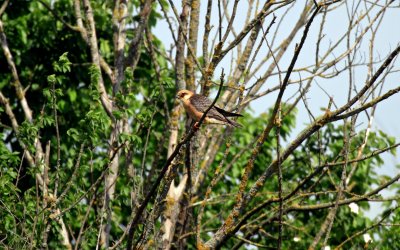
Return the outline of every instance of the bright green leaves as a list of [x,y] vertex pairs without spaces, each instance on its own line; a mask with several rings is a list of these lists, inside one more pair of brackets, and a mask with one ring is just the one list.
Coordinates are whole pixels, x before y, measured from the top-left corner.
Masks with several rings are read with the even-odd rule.
[[19,127],[18,133],[18,137],[21,142],[24,143],[31,153],[36,151],[35,144],[35,140],[38,136],[39,130],[39,126],[31,123],[27,121],[24,121]]
[[71,128],[67,131],[67,135],[71,137],[75,142],[79,142],[80,140],[80,135],[79,131],[75,128]]
[[53,63],[54,70],[57,72],[62,73],[66,73],[71,71],[71,64],[72,64],[69,60],[67,56],[68,54],[68,52],[64,52],[59,58],[58,62]]
[[97,66],[93,64],[92,64],[89,69],[90,81],[91,84],[93,85],[97,85],[99,81],[101,74],[101,73]]
[[77,99],[78,95],[76,90],[74,89],[68,89],[67,92],[67,94],[69,98],[70,102],[75,102]]
[[[17,201],[18,193],[21,191],[15,186],[15,182],[18,177],[18,167],[20,164],[20,157],[21,157],[19,152],[11,152],[6,146],[2,140],[0,143],[0,192],[2,196],[1,200],[2,204],[0,211],[0,217],[2,221],[0,228],[0,231],[9,230],[11,231],[14,230],[16,222],[14,213],[16,213],[13,208],[13,206]],[[4,134],[0,133],[0,137],[4,138]]]
[[108,58],[109,57],[111,57],[112,53],[112,49],[109,41],[104,39],[100,39],[100,49],[101,55]]
[[128,147],[127,149],[132,147],[135,148],[136,148],[142,144],[142,140],[138,135],[134,134],[121,133],[119,136],[119,143],[124,143],[128,142],[131,147]]
[[[7,169],[12,168],[18,166],[18,165],[20,161],[20,153],[18,152],[10,152],[10,151],[6,146],[2,140],[0,143],[0,169],[7,168]],[[2,133],[0,133],[0,137],[3,138],[4,138],[4,134]],[[7,170],[7,173],[12,171]]]
[[43,128],[45,127],[54,126],[55,124],[54,117],[49,115],[44,115],[40,117],[39,120],[40,122],[38,123],[42,125],[39,127]]
[[[63,96],[64,94],[63,87],[64,89],[64,84],[67,80],[66,75],[62,75],[71,71],[70,65],[72,64],[67,57],[68,53],[67,51],[60,56],[58,61],[54,62],[53,63],[53,67],[55,72],[59,73],[63,73],[60,75],[54,74],[48,75],[47,80],[50,86],[50,88],[44,88],[43,90],[43,94],[47,99],[50,104],[51,102],[51,108],[57,107],[58,108],[56,103],[53,102],[59,97]],[[60,88],[56,88],[56,84],[60,86]],[[63,102],[61,99],[61,103]]]
[[400,220],[400,209],[397,209],[393,216],[391,216],[384,221],[386,225],[378,227],[379,232],[379,236],[381,239],[381,241],[379,241],[379,247],[378,245],[376,249],[388,250],[396,249],[400,249],[400,228],[399,224]]
[[[63,89],[63,84],[66,80],[66,77],[63,75],[52,74],[47,76],[47,80],[49,87],[43,89],[42,93],[46,100],[45,107],[47,112],[42,112],[42,115],[38,117],[38,122],[39,128],[50,127],[55,125],[54,110],[64,110],[66,103],[62,98],[64,94]],[[67,57],[67,53],[65,53],[60,56],[58,61],[53,63],[54,70],[57,72],[65,73],[70,71],[70,62]]]
[[92,107],[86,114],[84,118],[79,123],[80,127],[80,131],[79,136],[81,143],[85,139],[89,140],[94,146],[98,144],[108,137],[107,135],[110,130],[111,126],[111,122],[105,111],[98,107]]
[[51,84],[55,84],[57,80],[56,75],[52,74],[54,75],[50,75],[47,77],[47,81]]
[[[384,131],[378,130],[379,136],[377,135],[378,138],[383,139],[383,142],[380,143],[385,143],[386,148],[387,147],[394,146],[392,145],[396,144],[396,138],[394,136],[390,136],[383,132]],[[392,155],[396,156],[396,148],[392,148],[390,151]]]
[[144,107],[142,108],[140,113],[138,113],[136,117],[138,121],[146,127],[151,126],[150,122],[151,118],[153,115],[154,111],[154,107],[150,107],[152,106],[148,107]]
[[90,95],[93,101],[100,101],[100,93],[98,89],[98,85],[101,74],[100,70],[98,69],[96,65],[92,64],[89,69],[90,81]]
[[[73,2],[68,0],[50,1],[46,0],[41,3],[36,1],[11,1],[2,17],[11,52],[12,52],[23,88],[27,88],[26,97],[33,114],[33,121],[24,121],[24,114],[11,83],[12,77],[9,70],[0,71],[0,88],[8,99],[19,125],[18,133],[12,132],[11,123],[2,112],[2,125],[0,134],[4,141],[0,143],[0,193],[4,194],[0,211],[0,231],[9,233],[2,243],[16,249],[23,249],[28,239],[31,248],[40,248],[41,241],[46,225],[43,219],[48,217],[49,209],[43,209],[43,193],[35,180],[37,174],[43,177],[44,161],[40,159],[35,167],[30,167],[26,159],[26,148],[35,159],[38,137],[43,148],[50,142],[48,181],[49,194],[54,191],[56,176],[59,177],[59,194],[63,191],[69,180],[73,180],[73,185],[57,206],[62,210],[72,205],[71,210],[64,214],[63,218],[72,235],[77,235],[87,209],[95,211],[102,202],[96,200],[90,209],[88,204],[94,195],[100,197],[104,190],[104,184],[100,181],[95,189],[88,190],[109,164],[108,150],[112,146],[126,145],[120,152],[119,165],[121,169],[127,164],[126,153],[131,154],[135,167],[140,166],[143,151],[141,147],[149,133],[147,155],[145,165],[149,167],[156,151],[160,151],[160,162],[164,160],[164,147],[160,147],[158,139],[165,137],[166,118],[158,111],[163,108],[159,89],[151,93],[155,86],[163,86],[168,96],[173,94],[169,89],[173,84],[173,72],[168,70],[166,60],[157,53],[157,61],[162,69],[160,79],[155,80],[156,74],[145,46],[141,46],[141,57],[135,70],[128,68],[125,73],[125,80],[122,94],[112,98],[115,120],[108,117],[100,101],[99,82],[101,75],[101,70],[91,64],[91,56],[87,44],[79,32],[72,30],[59,20],[61,18],[67,23],[76,25],[76,18],[73,8]],[[93,9],[100,52],[104,60],[113,68],[114,56],[113,46],[112,11],[115,4],[111,1],[91,1]],[[121,170],[116,183],[116,204],[119,209],[114,209],[113,220],[125,224],[131,210],[130,204],[131,185],[127,185],[132,181],[125,171]],[[86,228],[79,247],[83,249],[91,249],[96,246],[98,229],[97,225]],[[62,245],[57,221],[50,221],[52,228],[49,234],[48,247],[52,249],[61,249]],[[126,121],[132,132],[120,134],[113,145],[109,143],[114,123]],[[106,92],[111,96],[112,80],[105,75],[104,84]],[[84,141],[85,145],[80,161],[80,165],[76,167],[80,146]],[[89,212],[88,223],[98,222],[97,214]],[[126,19],[128,29],[137,25],[129,15]],[[52,10],[58,14],[57,19],[43,4],[51,5]],[[86,192],[85,199],[75,205],[77,198]],[[127,30],[127,46],[134,33]],[[132,5],[140,2],[129,2],[129,13],[134,13]],[[60,167],[56,171],[58,152],[61,156]],[[162,42],[157,40],[157,47],[162,49]],[[111,231],[121,234],[117,226]],[[158,16],[151,18],[153,25]],[[59,139],[56,132],[56,123],[58,129]],[[24,187],[18,191],[17,185]],[[58,151],[58,138],[60,147]]]

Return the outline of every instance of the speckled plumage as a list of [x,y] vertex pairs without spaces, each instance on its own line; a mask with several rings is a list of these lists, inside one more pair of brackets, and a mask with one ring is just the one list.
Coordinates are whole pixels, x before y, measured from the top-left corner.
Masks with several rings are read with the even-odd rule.
[[[188,90],[182,90],[178,92],[177,97],[181,100],[184,107],[190,117],[196,121],[199,121],[204,113],[212,103],[207,97],[194,93]],[[234,116],[242,116],[242,115],[226,111],[218,107],[214,106],[208,111],[205,119],[205,123],[216,124],[222,124],[230,126],[241,127],[239,123],[228,118]]]

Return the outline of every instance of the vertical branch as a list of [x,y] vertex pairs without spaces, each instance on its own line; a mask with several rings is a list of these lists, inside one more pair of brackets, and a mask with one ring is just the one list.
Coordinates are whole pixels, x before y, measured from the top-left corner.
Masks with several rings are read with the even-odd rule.
[[[226,30],[225,33],[221,39],[221,33],[220,34],[220,42],[223,43],[225,42],[228,37],[229,33],[232,32],[232,26],[236,16],[237,7],[239,2],[239,0],[235,0],[233,7],[232,14],[231,14],[229,22]],[[220,25],[222,25],[221,22]],[[219,31],[222,32],[221,30]]]
[[0,9],[0,17],[1,17],[8,5],[9,1],[10,0],[5,0],[1,6]]
[[203,47],[202,45],[203,54],[204,68],[207,68],[209,60],[208,45],[209,35],[211,30],[210,19],[211,21],[212,3],[213,2],[212,0],[208,0],[207,9],[207,11],[205,17],[204,33],[203,38],[203,43],[202,41]]
[[181,111],[182,111],[181,107],[177,101],[174,102],[175,107],[173,109],[171,113],[171,120],[169,130],[169,135],[170,133],[168,144],[168,151],[167,155],[168,157],[171,155],[177,144],[178,138],[178,123]]
[[178,37],[176,47],[175,67],[176,75],[176,86],[178,90],[184,89],[186,88],[185,79],[185,67],[184,69],[185,63],[184,64],[185,58],[184,54],[185,50],[185,34],[187,34],[186,29],[187,31],[188,18],[190,7],[187,1],[185,0],[184,0],[182,4],[182,11],[180,17],[180,23],[178,31]]
[[115,67],[114,72],[115,80],[113,90],[113,94],[116,95],[119,87],[124,78],[124,61],[125,59],[124,52],[126,36],[126,30],[125,32],[127,15],[128,8],[126,0],[116,0],[113,13],[113,26],[114,34],[113,32],[114,48],[114,58],[115,56],[114,63]]
[[[119,173],[120,155],[117,151],[116,147],[119,136],[124,129],[124,125],[125,121],[123,119],[119,120],[113,119],[113,128],[110,136],[108,154],[109,159],[113,158],[110,164],[110,171],[105,176],[105,198],[104,205],[107,218],[101,232],[101,243],[105,245],[106,250],[109,246],[109,242],[111,229],[112,212],[113,214],[111,202],[113,202],[118,174]],[[126,0],[119,0],[115,2],[113,14],[113,26],[114,58],[114,78],[112,82],[113,86],[113,93],[114,97],[118,93],[120,85],[124,79],[124,63],[125,57],[124,52],[125,46],[126,32],[125,30],[126,26],[127,10],[128,8]],[[113,111],[119,110],[117,106],[112,106]]]
[[74,9],[77,25],[81,35],[83,39],[87,42],[88,42],[87,32],[85,27],[84,27],[82,15],[81,11],[80,0],[74,0]]
[[283,213],[283,209],[282,188],[282,169],[280,157],[280,138],[281,118],[281,107],[282,105],[280,103],[278,111],[277,118],[275,121],[276,127],[276,137],[277,143],[276,147],[277,155],[278,180],[278,195],[279,203],[278,220],[279,224],[278,233],[278,250],[280,250],[282,246],[282,238],[283,224],[282,219]]
[[[183,9],[181,15],[179,15],[177,10],[174,5],[173,1],[169,0],[170,5],[179,25],[179,29],[178,30],[179,34],[177,35],[182,35],[183,41],[184,42],[183,47],[184,48],[179,49],[180,50],[184,53],[185,46],[184,45],[186,45],[188,53],[189,56],[189,53],[192,58],[191,58],[196,64],[197,68],[201,73],[203,76],[206,74],[203,69],[203,68],[197,58],[195,51],[192,47],[190,42],[188,40],[187,29],[188,23],[187,16],[190,10],[190,5],[189,3],[184,1],[182,5],[183,5]],[[177,48],[180,43],[179,38],[178,36],[178,40],[174,42]],[[182,77],[184,76],[182,73],[181,79],[185,79]],[[178,47],[177,49],[177,56],[178,56]],[[176,70],[177,69],[177,65],[175,65]],[[181,63],[179,64],[183,64],[183,62]]]
[[61,151],[60,153],[61,147],[60,137],[58,121],[57,108],[57,98],[55,88],[55,82],[53,82],[52,85],[52,103],[54,119],[56,132],[57,148],[57,157],[56,170],[56,174],[54,186],[54,196],[57,197],[58,188],[59,182],[59,171],[61,163]]
[[109,159],[112,159],[110,163],[110,167],[105,176],[105,188],[104,193],[105,191],[104,197],[105,201],[104,202],[105,210],[107,217],[107,219],[104,225],[103,229],[101,233],[101,243],[104,244],[106,249],[109,247],[109,242],[111,227],[111,222],[112,214],[111,203],[114,199],[116,184],[117,179],[119,170],[119,160],[120,158],[119,147],[116,146],[118,142],[118,138],[120,134],[123,129],[123,125],[124,121],[122,120],[116,120],[113,125],[113,127],[110,138],[110,145],[108,151],[108,155]]
[[187,175],[184,175],[183,179],[182,179],[176,188],[173,180],[171,184],[166,198],[167,205],[166,203],[166,209],[164,212],[164,216],[167,218],[163,224],[165,234],[162,237],[162,249],[170,250],[175,232],[176,224],[179,215],[180,207],[180,200],[182,199],[186,184],[187,180]]
[[224,134],[222,134],[219,136],[213,136],[208,144],[208,146],[204,148],[201,152],[204,152],[205,158],[199,165],[199,168],[197,174],[194,178],[193,183],[193,187],[192,189],[194,193],[198,193],[203,183],[205,177],[212,163],[215,159],[217,152],[218,151],[214,149],[223,141],[223,138],[226,138],[230,134],[229,130],[226,130]]
[[97,81],[97,85],[100,95],[100,99],[104,109],[110,117],[113,117],[112,112],[112,104],[107,94],[104,83],[103,78],[101,74],[101,69],[100,65],[99,52],[97,43],[97,39],[94,20],[92,6],[91,8],[90,0],[82,0],[85,8],[85,12],[87,24],[87,33],[91,54],[93,64],[98,73]]
[[[187,178],[187,184],[185,190],[185,194],[182,199],[181,203],[180,214],[178,215],[179,219],[177,223],[179,227],[179,232],[177,233],[178,237],[176,244],[178,248],[182,248],[187,245],[186,240],[182,239],[179,239],[179,236],[187,232],[188,231],[192,231],[194,227],[193,222],[194,222],[193,217],[194,209],[189,206],[191,202],[193,196],[192,189],[192,176],[196,173],[195,168],[194,161],[195,163],[194,157],[195,153],[192,156],[192,152],[196,151],[195,147],[191,145],[193,140],[189,140],[186,144],[185,151],[185,158],[184,163],[186,171],[184,174],[184,178],[188,177]],[[185,131],[189,131],[192,124],[187,123],[188,127]]]
[[[186,86],[185,81],[185,70],[184,57],[185,43],[184,32],[186,35],[187,23],[187,19],[190,9],[190,7],[186,1],[183,1],[182,6],[182,12],[180,16],[180,23],[178,32],[177,37],[176,46],[175,69],[176,77],[175,81],[175,85],[177,90],[185,89]],[[179,103],[176,99],[172,113],[170,127],[170,133],[168,147],[168,157],[171,155],[174,149],[177,144],[178,138],[178,122],[181,110]],[[173,6],[172,2],[169,3]]]
[[221,4],[221,0],[218,0],[218,12],[219,22],[218,29],[219,43],[222,43],[222,16]]
[[[225,0],[221,0],[224,2],[222,2],[224,10],[224,16],[227,22],[229,23],[231,19],[231,15],[229,14],[228,7],[229,1]],[[230,27],[230,32],[232,32],[233,37],[237,38],[237,31],[236,33],[235,28],[232,24]],[[249,6],[249,7],[248,11],[252,11],[250,10],[252,7],[252,0],[250,0],[248,4]],[[241,44],[238,44],[238,48],[237,53],[239,54],[241,50]],[[247,21],[245,25],[247,25],[249,20],[250,16],[247,16],[246,18],[246,22]],[[235,11],[236,13],[236,10]]]
[[143,4],[143,1],[142,3],[139,22],[137,28],[135,32],[135,36],[132,40],[129,46],[128,55],[126,61],[126,65],[135,69],[139,59],[141,50],[140,50],[143,38],[144,31],[147,26],[149,16],[151,12],[153,0],[145,0]]
[[[50,157],[50,148],[51,144],[49,140],[46,145],[45,154],[45,161],[43,177],[44,182],[43,183],[43,209],[46,209],[48,205],[47,201],[49,197],[48,194],[48,186],[47,188],[48,182],[48,170],[50,167],[50,161],[49,163]],[[42,242],[42,248],[47,249],[48,249],[47,240],[48,242],[48,234],[50,230],[50,225],[48,219],[48,217],[43,214],[43,220],[44,228],[42,236],[43,241]]]
[[[100,93],[100,97],[103,107],[109,116],[113,119],[113,106],[107,94],[101,72],[99,52],[97,43],[97,39],[92,7],[91,8],[90,0],[83,0],[83,4],[85,9],[85,14],[87,23],[86,25],[87,35],[91,53],[92,62],[97,72],[97,86]],[[111,227],[110,223],[111,217],[110,204],[110,200],[113,200],[113,196],[115,187],[115,182],[118,171],[119,156],[118,153],[114,154],[113,146],[119,134],[114,130],[120,128],[120,121],[117,121],[114,125],[113,131],[111,137],[111,141],[110,146],[109,155],[115,155],[115,156],[110,164],[110,174],[106,175],[105,180],[105,193],[104,208],[107,213],[107,221],[104,226],[101,227],[100,236],[101,234],[101,243],[106,245],[104,246],[108,249],[109,239],[109,234]]]
[[[83,24],[83,20],[81,11],[80,0],[74,0],[74,11],[76,18],[77,26],[83,40],[88,44],[89,44],[88,36],[87,31]],[[113,84],[114,82],[114,77],[112,69],[110,67],[101,55],[99,55],[100,65],[111,81]]]
[[[188,31],[189,38],[189,43],[193,53],[195,56],[197,53],[197,44],[199,23],[200,5],[200,1],[198,0],[192,0],[191,7],[190,17],[189,32]],[[186,62],[186,89],[193,91],[195,90],[195,80],[194,63],[195,63],[193,58],[190,54],[190,51],[187,51]]]

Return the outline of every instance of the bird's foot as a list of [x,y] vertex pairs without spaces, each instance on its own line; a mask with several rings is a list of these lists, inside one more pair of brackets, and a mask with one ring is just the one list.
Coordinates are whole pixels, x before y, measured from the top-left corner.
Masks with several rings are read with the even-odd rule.
[[194,126],[193,124],[193,128],[195,131],[199,130],[200,127],[198,122],[195,122]]

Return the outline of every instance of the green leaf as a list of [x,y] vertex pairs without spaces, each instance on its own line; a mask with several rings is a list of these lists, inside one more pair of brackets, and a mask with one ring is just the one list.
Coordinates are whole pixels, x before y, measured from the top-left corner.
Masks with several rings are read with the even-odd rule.
[[47,81],[52,84],[54,84],[56,81],[56,77],[53,73],[52,75],[50,75],[47,77]]
[[72,63],[69,60],[67,56],[68,54],[68,52],[64,52],[59,58],[58,62],[55,62],[53,65],[55,71],[57,72],[66,73],[71,71],[71,69],[70,67]]
[[77,129],[73,128],[71,128],[67,131],[67,135],[71,137],[73,137],[71,138],[75,141],[79,141],[80,135]]
[[72,89],[68,89],[67,94],[68,92],[69,100],[72,102],[76,101],[77,97],[77,94],[76,90]]

